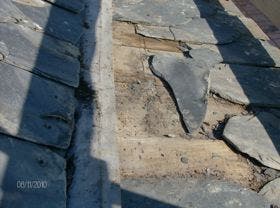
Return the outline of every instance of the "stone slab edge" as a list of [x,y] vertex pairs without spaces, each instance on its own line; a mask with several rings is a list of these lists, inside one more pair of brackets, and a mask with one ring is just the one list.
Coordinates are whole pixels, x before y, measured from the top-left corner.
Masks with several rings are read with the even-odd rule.
[[[73,176],[72,186],[69,191],[68,200],[68,208],[80,207],[89,208],[93,207],[108,208],[121,208],[121,198],[118,145],[116,133],[116,124],[117,118],[116,114],[114,76],[112,66],[112,0],[103,0],[99,1],[85,0],[87,9],[85,22],[90,24],[91,28],[84,33],[82,49],[84,53],[83,61],[87,70],[83,70],[81,75],[86,83],[95,91],[94,101],[88,104],[80,104],[81,108],[79,110],[80,116],[77,122],[76,131],[73,139],[77,141],[74,145],[76,161],[74,164],[77,174]],[[84,144],[78,144],[85,139],[89,134],[91,140]],[[88,148],[90,148],[90,156],[84,151]],[[97,7],[100,7],[98,12]],[[90,146],[87,148],[89,142]],[[99,178],[98,182],[96,178]]]

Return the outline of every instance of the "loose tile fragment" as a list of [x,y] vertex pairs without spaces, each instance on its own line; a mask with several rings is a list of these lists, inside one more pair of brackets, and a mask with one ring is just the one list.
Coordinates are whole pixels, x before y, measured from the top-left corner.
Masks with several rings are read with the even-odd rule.
[[262,106],[269,107],[280,107],[280,70],[275,68],[251,67],[252,66],[236,65],[233,64],[229,65],[219,64],[212,70],[210,74],[211,80],[211,85],[210,90],[215,93],[226,99],[236,103],[248,105]]
[[270,202],[275,205],[279,206],[280,208],[280,178],[278,178],[271,181],[264,186],[260,191],[259,194],[263,196],[265,198]]
[[207,107],[207,99],[209,80],[209,67],[203,62],[199,61],[199,62],[189,58],[180,57],[173,55],[157,55],[153,57],[151,65],[151,70],[159,77],[163,79],[168,83],[172,90],[174,94],[176,101],[185,124],[189,132],[192,133],[199,128],[205,116]]
[[226,181],[221,181],[210,179],[200,179],[200,180],[192,178],[171,178],[167,177],[163,178],[151,178],[143,177],[145,178],[131,179],[126,179],[122,180],[122,203],[124,207],[136,207],[140,208],[149,207],[172,208],[178,207],[187,208],[239,208],[270,208],[270,204],[262,197],[252,191]]
[[80,38],[83,32],[82,15],[75,14],[46,2],[39,6],[34,5],[35,0],[28,1],[28,3],[24,0],[11,0],[18,10],[25,16],[26,16],[27,20],[34,22],[37,26],[35,29],[62,40],[71,42],[72,44],[77,45]]
[[77,48],[68,43],[54,39],[50,37],[34,31],[21,25],[7,24],[0,24],[0,34],[1,38],[0,45],[0,53],[4,53],[5,57],[4,61],[12,64],[18,66],[18,67],[63,83],[72,86],[77,87],[79,82],[79,76],[80,64],[78,60],[79,52]]
[[1,197],[1,207],[42,208],[66,208],[66,163],[64,159],[57,154],[51,151],[47,148],[24,141],[0,134],[0,173],[1,183],[0,187]]
[[231,118],[226,125],[223,134],[224,139],[234,146],[238,150],[244,153],[257,160],[264,165],[275,169],[280,170],[280,154],[279,156],[280,148],[280,119],[267,112],[262,112],[254,116],[236,116]]
[[75,104],[74,89],[39,77],[31,73],[18,68],[11,65],[0,62],[0,90],[0,132],[23,139],[37,143],[62,148],[67,148],[70,143],[71,136],[73,129]]
[[216,12],[216,8],[213,3],[202,0],[173,0],[172,4],[167,0],[160,1],[148,0],[114,0],[115,11],[114,18],[116,20],[121,20],[130,21],[136,23],[145,23],[153,25],[165,26],[178,25],[184,24],[187,18],[191,18],[206,17],[214,15]]

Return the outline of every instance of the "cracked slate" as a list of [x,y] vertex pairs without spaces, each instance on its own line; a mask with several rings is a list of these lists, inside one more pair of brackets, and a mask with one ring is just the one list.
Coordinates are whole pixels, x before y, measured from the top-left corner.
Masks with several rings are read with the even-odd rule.
[[239,32],[234,29],[226,24],[218,21],[215,19],[205,19],[197,18],[190,20],[179,26],[164,27],[152,26],[139,25],[136,29],[136,33],[149,37],[160,38],[173,40],[187,42],[203,44],[224,44],[231,43],[239,37]]
[[225,127],[223,134],[224,139],[234,146],[237,150],[244,153],[257,160],[264,165],[275,169],[280,170],[280,158],[279,154],[280,150],[280,119],[267,112],[262,112],[253,117],[252,115],[246,116],[237,116],[230,118]]
[[278,178],[271,181],[264,186],[260,191],[259,194],[261,195],[265,198],[270,202],[280,207],[280,178]]
[[217,64],[222,62],[222,58],[219,53],[216,52],[212,50],[205,48],[200,48],[196,49],[192,49],[189,51],[189,55],[194,59],[198,61],[202,61],[206,63],[209,67],[212,67],[216,65]]
[[135,207],[142,208],[146,207],[169,208],[182,207],[191,208],[235,208],[239,207],[246,208],[269,208],[270,204],[263,198],[253,191],[249,190],[228,182],[211,179],[178,178],[172,178],[167,177],[163,178],[152,178],[130,179],[122,179],[122,203],[123,207]]
[[189,132],[192,133],[199,128],[205,116],[207,107],[207,98],[209,82],[209,67],[203,62],[198,62],[190,58],[180,57],[173,55],[157,55],[152,58],[151,69],[155,75],[163,79],[169,84],[172,89],[174,95],[185,124]]
[[[0,134],[0,172],[1,184],[0,188],[1,196],[1,207],[39,208],[37,207],[46,208],[66,208],[66,172],[65,174],[66,163],[64,159],[57,154],[44,147],[20,140],[4,135]],[[44,186],[46,188],[40,188],[40,186]]]
[[84,9],[84,5],[83,0],[82,1],[80,0],[81,1],[75,0],[44,0],[58,6],[75,13],[79,13]]
[[[83,32],[82,15],[78,15],[58,7],[52,5],[52,4],[42,1],[41,5],[36,5],[37,1],[32,0],[27,2],[23,0],[4,0],[1,4],[1,6],[9,8],[8,9],[13,12],[11,13],[1,10],[0,11],[0,15],[1,19],[12,19],[14,18],[19,19],[20,23],[28,26],[32,25],[36,25],[34,29],[38,31],[44,32],[47,34],[55,37],[62,40],[68,41],[75,45],[77,44]],[[24,21],[20,20],[24,18]]]
[[211,83],[210,90],[215,93],[220,95],[223,98],[239,104],[252,105],[258,106],[273,107],[280,107],[280,70],[276,68],[271,68],[255,67],[240,65],[230,65],[220,64],[215,66],[215,68],[210,71]]
[[74,89],[54,82],[49,80],[43,79],[31,73],[5,63],[0,62],[0,90],[0,132],[23,139],[37,143],[62,148],[67,148],[69,145],[73,128],[74,120],[75,101],[74,94]]
[[68,43],[56,40],[55,39],[34,31],[28,28],[18,25],[6,23],[2,23],[0,26],[1,45],[0,49],[0,53],[4,53],[5,57],[4,61],[12,64],[24,69],[71,86],[77,87],[79,82],[79,76],[80,64],[77,58],[79,56],[79,52],[77,48]]
[[213,16],[216,12],[216,7],[210,2],[202,0],[173,0],[172,4],[167,0],[162,1],[146,0],[114,0],[115,10],[114,19],[117,20],[130,21],[136,23],[145,23],[153,25],[167,26],[184,24],[187,18],[204,17]]

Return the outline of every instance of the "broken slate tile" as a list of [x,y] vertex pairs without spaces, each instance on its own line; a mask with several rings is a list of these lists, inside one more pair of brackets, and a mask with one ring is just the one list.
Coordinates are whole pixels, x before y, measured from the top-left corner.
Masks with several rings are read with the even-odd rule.
[[195,18],[190,21],[185,23],[182,25],[178,26],[170,27],[170,29],[174,35],[176,41],[188,42],[202,44],[225,44],[230,43],[236,40],[239,36],[240,35],[238,31],[233,28],[235,27],[231,27],[217,19],[209,19]]
[[0,113],[0,132],[26,140],[41,144],[52,146],[59,148],[66,148],[69,146],[74,122],[74,114],[75,106],[74,89],[70,87],[48,80],[42,78],[29,72],[23,70],[8,64],[0,62]]
[[280,170],[280,137],[279,139],[280,131],[280,119],[267,112],[262,112],[254,116],[237,116],[230,118],[225,127],[223,134],[224,139],[234,146],[237,150],[244,153],[257,160],[264,165],[271,168],[275,169]]
[[24,69],[40,75],[71,86],[77,87],[79,82],[79,76],[80,64],[77,58],[79,54],[78,49],[71,45],[71,44],[56,40],[50,37],[46,37],[46,35],[41,34],[20,25],[8,24],[0,24],[1,45],[0,50],[5,50],[3,54],[6,54],[4,61]]
[[194,19],[186,20],[182,25],[170,27],[150,26],[139,25],[136,28],[137,33],[148,37],[159,38],[187,42],[203,44],[222,44],[231,43],[239,37],[239,32],[234,29],[226,24],[219,21],[215,19],[208,19],[196,18]]
[[115,11],[114,18],[115,20],[119,20],[128,21],[136,23],[145,23],[150,25],[167,26],[176,25],[180,25],[185,23],[186,19],[191,18],[206,17],[214,15],[216,12],[216,8],[213,3],[202,0],[173,0],[171,4],[168,0],[161,1],[147,0],[114,0]]
[[202,61],[206,63],[209,67],[212,67],[219,63],[221,63],[223,59],[222,58],[220,54],[212,50],[205,48],[199,48],[197,49],[192,49],[189,51],[189,55],[194,59],[198,61]]
[[236,65],[233,64],[229,65],[219,64],[212,70],[210,74],[211,80],[211,85],[210,90],[215,93],[226,99],[236,103],[248,105],[263,106],[268,107],[280,107],[280,70],[275,68],[251,67],[252,66]]
[[37,30],[44,32],[49,35],[53,36],[59,39],[70,42],[75,45],[77,45],[80,38],[83,32],[82,15],[78,15],[58,7],[52,5],[52,4],[42,1],[41,2],[40,6],[36,6],[37,0],[32,0],[27,2],[23,0],[12,0],[13,4],[29,19],[38,25]]
[[62,8],[75,13],[79,13],[84,9],[84,5],[83,0],[82,1],[80,0],[44,0],[51,3]]
[[189,132],[192,133],[199,128],[204,119],[206,113],[207,105],[207,99],[209,80],[209,67],[203,62],[188,58],[180,57],[173,55],[157,55],[153,57],[151,65],[151,69],[153,73],[167,82],[171,88],[175,97],[176,101],[185,124]]
[[20,140],[1,134],[0,135],[0,173],[1,183],[0,187],[1,197],[1,207],[42,208],[66,208],[66,163],[64,159],[57,154],[49,150],[48,148],[33,144],[33,143]]
[[159,178],[149,178],[146,177],[133,179],[130,178],[122,180],[122,203],[123,207],[131,207],[144,208],[148,207],[169,208],[175,208],[179,207],[184,208],[259,208],[270,208],[270,204],[262,197],[256,193],[250,190],[229,182],[219,180],[209,179],[181,178],[173,178],[169,177]]
[[271,181],[268,183],[260,190],[259,194],[261,195],[265,198],[271,203],[280,207],[280,178],[278,178]]

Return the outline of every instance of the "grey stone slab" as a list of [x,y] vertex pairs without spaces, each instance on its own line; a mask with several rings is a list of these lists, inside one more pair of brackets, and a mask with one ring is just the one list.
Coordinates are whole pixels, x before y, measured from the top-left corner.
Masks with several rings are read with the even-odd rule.
[[275,66],[280,67],[280,50],[272,45],[266,41],[259,40],[249,37],[244,37],[233,43],[224,45],[220,45],[218,48],[220,53],[223,58],[223,62],[227,63],[236,64],[243,64],[257,66],[271,66],[271,67]]
[[212,50],[205,48],[199,48],[197,49],[193,49],[189,51],[189,55],[194,59],[198,61],[202,61],[206,63],[208,66],[212,67],[216,65],[217,64],[221,63],[223,60],[220,54]]
[[181,57],[170,55],[157,55],[153,57],[151,68],[153,73],[167,82],[171,88],[175,97],[176,101],[185,124],[189,132],[192,133],[199,128],[205,116],[207,107],[207,99],[209,80],[209,67],[203,62],[188,58]]
[[8,64],[0,62],[0,90],[0,132],[33,142],[60,148],[66,148],[69,146],[74,123],[74,114],[75,106],[74,89],[49,80],[43,79],[33,74]]
[[37,25],[36,31],[37,30],[44,32],[47,34],[55,37],[62,40],[68,41],[75,45],[77,44],[83,32],[83,28],[82,15],[78,15],[58,7],[52,5],[52,4],[42,1],[41,1],[40,5],[36,5],[38,1],[34,0],[29,1],[21,0],[11,0],[13,3],[26,17]]
[[169,208],[181,207],[182,208],[236,208],[240,207],[245,208],[269,208],[270,204],[263,199],[263,198],[253,191],[249,190],[228,182],[211,179],[177,178],[172,178],[166,177],[164,178],[150,178],[128,179],[122,180],[122,207],[127,208],[133,207],[142,208],[146,207]]
[[208,19],[196,18],[194,19],[184,20],[185,22],[179,26],[167,27],[147,26],[141,25],[136,28],[137,33],[146,36],[150,37],[167,39],[180,41],[187,42],[204,44],[222,44],[231,43],[239,37],[239,32],[233,28],[222,22],[215,19]]
[[174,0],[171,2],[167,0],[160,1],[148,0],[115,0],[114,3],[115,8],[115,12],[114,19],[119,20],[129,21],[137,23],[145,23],[153,25],[169,26],[174,25],[179,25],[184,24],[187,18],[206,17],[216,14],[216,7],[210,2],[202,0]]
[[271,181],[264,186],[260,191],[259,194],[261,195],[265,198],[270,202],[275,205],[280,206],[280,178],[278,178]]
[[224,98],[236,103],[248,105],[276,107],[280,108],[280,70],[276,68],[253,67],[249,66],[230,64],[232,65],[219,64],[212,70],[210,74],[211,80],[211,85],[210,90]]
[[267,112],[262,112],[254,116],[236,116],[231,118],[226,125],[223,134],[224,139],[230,143],[239,151],[244,153],[257,160],[264,165],[275,169],[280,170],[280,154],[279,156],[280,148],[280,119]]
[[84,4],[83,0],[44,0],[51,3],[55,5],[63,8],[72,12],[76,13],[80,13],[84,8]]
[[12,207],[29,208],[65,208],[66,206],[66,171],[65,173],[66,164],[65,160],[61,157],[47,148],[0,134],[0,173],[1,183],[0,187],[1,197],[1,207],[12,208]]
[[1,41],[0,53],[6,54],[4,60],[4,61],[12,64],[24,69],[71,86],[77,87],[79,82],[79,76],[80,64],[77,58],[79,54],[79,50],[71,45],[71,44],[56,40],[52,38],[29,29],[20,25],[8,24],[0,24],[0,31]]
[[182,25],[178,26],[171,27],[170,29],[174,35],[175,36],[175,40],[179,41],[195,43],[204,44],[225,44],[230,43],[236,40],[239,36],[240,35],[238,31],[224,23],[215,19],[208,19],[196,18]]

